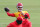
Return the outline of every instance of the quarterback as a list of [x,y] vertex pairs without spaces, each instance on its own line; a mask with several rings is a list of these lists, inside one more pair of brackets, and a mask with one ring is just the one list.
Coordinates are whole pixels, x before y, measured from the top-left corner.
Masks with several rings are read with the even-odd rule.
[[[23,4],[22,3],[18,3],[17,6],[17,8],[18,12],[14,13],[8,13],[10,12],[9,8],[4,8],[4,9],[6,12],[8,16],[16,17],[16,18],[20,16],[23,18],[24,18],[24,14],[29,12],[25,11],[21,11],[23,10]],[[30,16],[27,18],[30,19]]]

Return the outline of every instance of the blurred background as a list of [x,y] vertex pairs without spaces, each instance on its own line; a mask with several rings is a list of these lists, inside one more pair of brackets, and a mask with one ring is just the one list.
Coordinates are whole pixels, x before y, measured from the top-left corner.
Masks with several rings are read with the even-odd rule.
[[11,17],[7,16],[6,12],[4,10],[5,7],[8,7],[10,9],[10,13],[15,13],[17,10],[16,6],[18,2],[24,3],[23,4],[23,11],[28,11],[28,13],[29,13],[31,18],[28,20],[32,22],[32,27],[40,27],[40,0],[0,0],[0,27],[5,27],[10,23],[16,20],[16,18],[15,17]]

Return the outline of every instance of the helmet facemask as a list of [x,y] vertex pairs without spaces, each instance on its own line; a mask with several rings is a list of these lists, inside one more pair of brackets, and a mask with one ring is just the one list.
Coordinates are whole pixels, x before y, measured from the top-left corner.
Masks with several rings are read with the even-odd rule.
[[26,14],[24,15],[25,19],[28,19],[28,15]]
[[17,8],[19,12],[21,12],[23,8],[23,6],[18,6]]
[[22,19],[21,21],[17,20],[15,21],[19,24],[23,23],[22,22]]

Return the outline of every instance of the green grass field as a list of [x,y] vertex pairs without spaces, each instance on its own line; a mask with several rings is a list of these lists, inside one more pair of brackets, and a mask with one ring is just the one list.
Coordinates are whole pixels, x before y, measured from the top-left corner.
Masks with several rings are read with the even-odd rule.
[[23,3],[24,7],[23,6],[23,11],[28,11],[30,15],[31,19],[30,17],[30,21],[32,22],[32,27],[40,27],[40,0],[0,0],[0,27],[5,27],[10,23],[16,20],[16,18],[15,17],[11,17],[7,16],[6,12],[4,11],[4,7],[8,7],[10,9],[10,13],[13,13],[17,11],[16,6],[18,2],[19,2]]

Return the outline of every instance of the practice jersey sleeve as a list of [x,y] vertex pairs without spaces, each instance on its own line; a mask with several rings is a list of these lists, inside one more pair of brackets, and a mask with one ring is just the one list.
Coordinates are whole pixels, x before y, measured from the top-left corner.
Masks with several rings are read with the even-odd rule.
[[12,13],[7,12],[7,15],[10,16],[15,17],[15,15],[16,14]]

